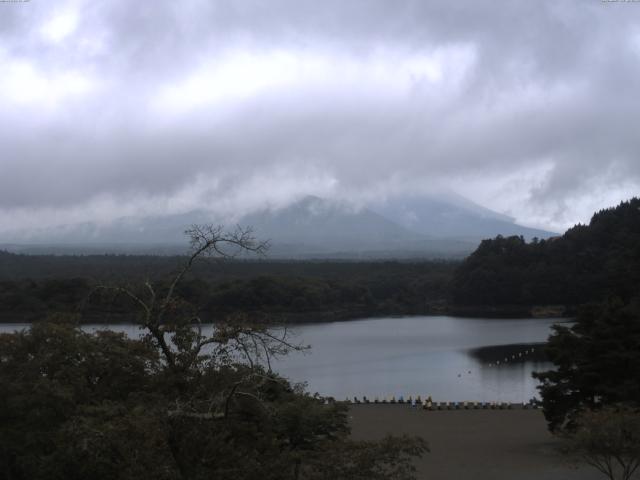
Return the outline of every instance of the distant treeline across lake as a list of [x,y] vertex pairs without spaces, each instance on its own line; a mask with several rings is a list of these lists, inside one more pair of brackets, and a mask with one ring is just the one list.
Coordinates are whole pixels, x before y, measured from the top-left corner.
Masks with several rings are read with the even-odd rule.
[[[315,261],[311,262],[257,261],[218,261],[206,259],[196,264],[193,273],[180,284],[178,293],[181,298],[198,307],[203,318],[210,320],[240,312],[275,321],[317,321],[346,319],[377,315],[426,314],[445,310],[449,297],[449,285],[457,263],[440,261],[400,262],[367,262]],[[92,293],[97,285],[127,285],[133,288],[140,287],[147,278],[166,288],[172,275],[184,261],[184,257],[124,256],[29,256],[0,253],[0,314],[5,321],[18,319],[35,320],[47,313],[61,311],[82,313],[88,321],[128,321],[134,306],[126,297]]]

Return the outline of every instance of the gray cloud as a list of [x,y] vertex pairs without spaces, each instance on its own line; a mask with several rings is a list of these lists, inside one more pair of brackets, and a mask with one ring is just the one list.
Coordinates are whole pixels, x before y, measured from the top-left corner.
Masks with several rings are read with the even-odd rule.
[[498,2],[352,1],[200,1],[34,1],[0,4],[0,125],[0,217],[3,227],[94,218],[107,219],[127,214],[185,210],[204,206],[227,214],[248,211],[269,202],[279,206],[306,192],[357,200],[404,191],[447,187],[532,225],[560,228],[587,219],[591,211],[635,193],[640,185],[640,142],[637,130],[640,108],[640,4],[592,1]]

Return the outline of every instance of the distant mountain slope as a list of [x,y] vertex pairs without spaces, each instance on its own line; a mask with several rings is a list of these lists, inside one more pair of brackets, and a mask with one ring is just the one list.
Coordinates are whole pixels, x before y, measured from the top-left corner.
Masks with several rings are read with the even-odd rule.
[[552,232],[522,226],[515,223],[513,218],[482,207],[462,197],[452,194],[436,195],[403,195],[373,205],[372,209],[408,229],[426,235],[442,238],[460,238],[478,241],[482,239],[494,237],[499,234],[504,236],[521,235],[527,239],[535,237],[546,238],[557,235]]
[[48,229],[43,232],[35,232],[35,237],[47,237],[51,243],[96,243],[100,244],[121,243],[133,244],[137,243],[148,244],[185,244],[184,229],[193,224],[209,223],[213,221],[212,216],[202,211],[193,211],[183,214],[156,216],[134,217],[124,217],[108,223],[100,224],[90,222],[69,225]]
[[410,244],[425,240],[424,236],[411,231],[367,209],[354,209],[348,205],[332,202],[313,196],[309,196],[285,208],[277,210],[265,210],[244,217],[239,223],[253,226],[256,236],[263,238],[269,238],[280,244],[300,244],[317,251],[326,251],[386,249],[403,248]]
[[[253,227],[256,238],[271,240],[270,256],[277,258],[369,258],[460,257],[469,254],[481,239],[499,234],[547,237],[550,233],[519,226],[510,218],[479,206],[461,197],[400,197],[384,204],[375,204],[373,208],[356,208],[349,204],[308,196],[288,206],[280,209],[267,208],[238,219],[237,224]],[[27,253],[99,253],[103,252],[126,253],[174,254],[184,252],[187,244],[183,231],[191,224],[224,223],[205,210],[174,215],[122,218],[106,224],[82,223],[28,232],[19,232],[5,239],[0,248]]]
[[492,240],[485,240],[462,264],[456,272],[453,284],[455,303],[461,305],[546,305],[554,304],[577,305],[590,301],[598,301],[611,295],[627,299],[640,292],[640,199],[634,198],[615,207],[600,211],[593,215],[589,225],[578,225],[570,229],[563,236],[537,242],[527,243],[516,237],[498,237]]
[[193,224],[217,223],[210,213],[202,211],[192,211],[185,214],[137,217],[124,217],[108,223],[86,222],[28,231],[18,231],[4,237],[0,247],[13,252],[32,254],[95,254],[106,253],[149,254],[183,254],[187,248],[187,239],[184,232],[187,227]]

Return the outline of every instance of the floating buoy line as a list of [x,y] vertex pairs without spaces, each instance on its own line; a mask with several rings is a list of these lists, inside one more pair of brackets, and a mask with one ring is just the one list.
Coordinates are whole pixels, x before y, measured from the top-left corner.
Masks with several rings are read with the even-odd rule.
[[[527,355],[535,352],[535,348],[531,347],[530,349],[524,350],[525,351],[515,353],[510,356],[511,357],[507,356],[503,359],[503,363],[508,363],[510,359],[511,360],[515,360]],[[487,363],[487,367],[491,368],[495,366],[499,366],[501,363],[500,359],[496,361],[491,363]]]
[[[431,396],[427,395],[423,397],[419,395],[406,397],[402,396],[396,397],[391,395],[380,397],[376,396],[372,400],[365,396],[359,397],[355,396],[346,398],[344,402],[352,404],[388,404],[406,405],[427,410],[467,410],[490,409],[535,409],[539,408],[539,402],[533,399],[528,402],[513,403],[507,402],[489,402],[467,401],[458,402],[452,401],[438,402],[434,402]],[[480,368],[495,368],[526,356],[535,352],[535,346],[522,351],[505,356],[503,360],[498,360],[480,366]],[[336,401],[333,397],[328,397],[324,399],[326,403],[331,403]],[[467,374],[472,374],[472,370],[467,370]],[[457,377],[461,378],[462,374],[458,372]]]

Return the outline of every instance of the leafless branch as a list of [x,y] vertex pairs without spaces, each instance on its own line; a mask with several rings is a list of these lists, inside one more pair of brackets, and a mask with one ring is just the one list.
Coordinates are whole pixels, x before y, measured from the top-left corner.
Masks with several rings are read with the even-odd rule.
[[[97,288],[114,291],[127,296],[139,306],[144,314],[142,326],[148,330],[152,339],[158,344],[169,366],[174,367],[179,363],[181,368],[190,368],[198,359],[206,346],[217,343],[220,347],[218,353],[242,355],[253,369],[264,354],[269,370],[271,370],[271,356],[285,353],[289,350],[300,350],[305,348],[288,342],[286,330],[280,339],[263,328],[246,324],[232,327],[216,327],[213,334],[206,338],[203,334],[199,317],[194,316],[189,324],[179,328],[197,328],[192,338],[188,333],[178,334],[173,323],[167,323],[167,318],[176,303],[174,299],[177,287],[191,269],[198,258],[208,256],[219,258],[232,258],[242,252],[254,253],[262,256],[268,248],[268,242],[258,242],[253,235],[252,229],[238,226],[231,232],[225,231],[222,226],[206,225],[193,225],[184,232],[189,238],[191,252],[188,258],[172,279],[165,293],[161,295],[148,279],[143,283],[148,293],[148,299],[128,288],[107,286],[102,285]],[[174,331],[173,346],[168,343],[164,335]],[[191,346],[180,344],[188,341],[193,338]],[[230,348],[222,347],[229,344]]]
[[[253,235],[252,228],[243,228],[238,225],[233,232],[225,233],[222,226],[204,225],[200,225],[194,224],[184,232],[190,238],[190,245],[192,253],[186,263],[174,278],[162,303],[159,314],[160,321],[166,309],[173,297],[175,289],[184,276],[192,267],[195,260],[202,256],[208,256],[213,253],[217,254],[220,258],[232,258],[242,251],[255,253],[261,255],[265,253],[268,248],[268,242],[258,242]],[[221,245],[228,245],[237,247],[237,252],[234,254],[230,254],[221,249]]]
[[113,291],[117,293],[123,294],[127,296],[139,305],[145,312],[148,318],[151,314],[151,310],[150,306],[128,288],[117,286],[99,285],[95,287],[95,290],[108,290]]

